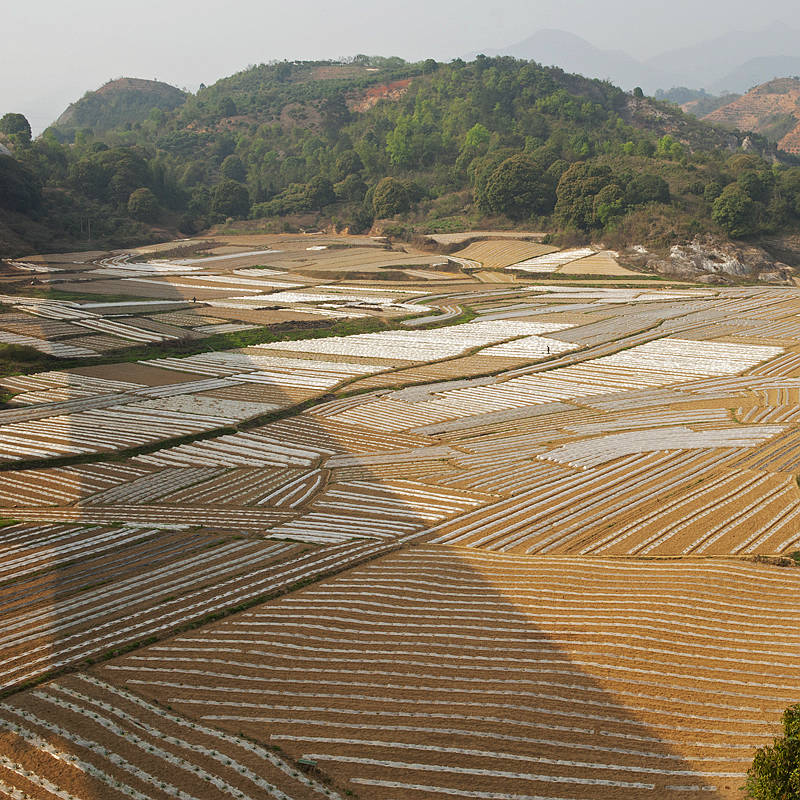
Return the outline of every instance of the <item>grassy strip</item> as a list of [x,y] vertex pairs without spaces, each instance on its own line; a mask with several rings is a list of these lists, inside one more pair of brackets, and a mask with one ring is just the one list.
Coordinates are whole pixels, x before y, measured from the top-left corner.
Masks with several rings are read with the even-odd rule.
[[401,549],[401,544],[392,548],[331,569],[313,577],[305,578],[287,586],[251,599],[230,607],[209,613],[197,619],[180,624],[170,629],[137,641],[121,645],[96,656],[83,659],[69,666],[60,667],[15,686],[0,691],[0,698],[31,689],[56,677],[84,670],[96,664],[103,663],[133,651],[173,636],[192,631],[211,623],[216,622],[259,605],[279,598],[383,557]]

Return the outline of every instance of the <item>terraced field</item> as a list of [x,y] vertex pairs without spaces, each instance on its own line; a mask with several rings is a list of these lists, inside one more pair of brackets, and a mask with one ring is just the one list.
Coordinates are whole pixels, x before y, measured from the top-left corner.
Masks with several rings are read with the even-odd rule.
[[[454,255],[395,250],[368,238],[282,236],[210,245],[205,255],[95,254],[85,262],[33,260],[15,268],[69,286],[131,294],[131,300],[76,301],[2,295],[0,337],[30,337],[58,366],[0,378],[0,391],[10,394],[0,419],[0,796],[43,799],[279,798],[588,800],[737,799],[755,749],[778,733],[782,710],[800,699],[796,624],[800,571],[790,555],[800,549],[800,289],[582,282],[579,275],[615,274],[613,253],[553,250],[529,239],[466,236],[437,242]],[[120,342],[152,347],[115,364]],[[276,321],[313,325],[257,337]],[[331,330],[317,322],[346,319],[370,326]]]
[[783,627],[749,617],[746,607],[783,616],[797,605],[798,576],[735,561],[694,562],[660,565],[605,559],[593,561],[488,555],[458,548],[424,547],[383,558],[365,567],[204,629],[148,648],[99,669],[98,677],[226,731],[241,731],[322,765],[337,781],[365,797],[503,797],[594,798],[735,797],[754,746],[772,735],[783,707],[797,697],[799,640],[789,622]]

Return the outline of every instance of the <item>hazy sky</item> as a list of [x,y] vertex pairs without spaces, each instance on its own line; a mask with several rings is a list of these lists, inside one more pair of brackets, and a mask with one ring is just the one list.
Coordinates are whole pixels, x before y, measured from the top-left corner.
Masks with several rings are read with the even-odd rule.
[[68,103],[112,78],[123,76],[153,78],[192,89],[250,65],[274,59],[332,58],[359,53],[397,55],[410,59],[433,57],[441,60],[515,43],[543,28],[561,28],[582,36],[602,47],[623,49],[642,58],[736,29],[761,28],[776,20],[800,22],[797,0],[670,0],[520,0],[401,0],[389,3],[378,0],[280,0],[137,0],[123,3],[118,0],[8,0],[0,12],[3,40],[0,50],[0,114],[15,110],[26,114],[37,132],[53,121]]

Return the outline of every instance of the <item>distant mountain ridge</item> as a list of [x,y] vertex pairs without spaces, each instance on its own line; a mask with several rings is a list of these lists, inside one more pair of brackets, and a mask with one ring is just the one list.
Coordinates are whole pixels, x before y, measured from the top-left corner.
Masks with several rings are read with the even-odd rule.
[[628,90],[640,85],[648,95],[657,90],[683,86],[695,89],[705,89],[716,94],[746,92],[753,87],[775,78],[800,74],[800,59],[797,48],[800,32],[791,26],[776,22],[761,30],[728,33],[694,45],[665,52],[645,60],[640,60],[621,50],[608,50],[597,47],[582,37],[560,30],[542,30],[519,42],[502,48],[483,51],[488,55],[507,55],[533,60],[548,66],[555,66],[590,77],[608,80]]
[[605,50],[597,47],[581,37],[562,30],[544,29],[517,43],[501,49],[485,51],[487,55],[508,55],[535,61],[545,66],[557,66],[569,72],[609,81],[627,90],[639,85],[650,93],[670,82],[672,76],[657,69],[648,68],[632,56],[622,50]]
[[707,121],[718,124],[730,125],[744,131],[753,131],[776,141],[782,151],[800,156],[800,80],[795,78],[784,78],[771,81],[755,88],[741,97],[706,116]]
[[52,127],[67,138],[71,138],[76,130],[89,128],[95,133],[101,133],[126,124],[143,121],[154,108],[169,112],[183,104],[187,97],[185,92],[169,84],[158,81],[124,77],[107,83],[95,91],[86,93],[81,99],[73,103],[61,114]]

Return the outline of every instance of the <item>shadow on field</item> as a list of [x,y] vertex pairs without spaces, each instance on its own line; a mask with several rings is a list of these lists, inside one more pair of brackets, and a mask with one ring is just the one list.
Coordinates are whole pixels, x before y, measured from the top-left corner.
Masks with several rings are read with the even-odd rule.
[[[754,738],[736,723],[743,711],[723,711],[713,689],[700,694],[687,689],[694,677],[690,668],[679,678],[656,678],[638,637],[615,636],[616,626],[582,626],[580,612],[569,614],[570,593],[598,589],[591,565],[556,576],[536,567],[514,568],[521,561],[448,547],[406,548],[279,599],[105,665],[96,674],[198,720],[284,750],[293,759],[308,759],[357,797],[384,800],[443,797],[584,800],[636,800],[692,797],[735,798],[748,763],[725,761],[752,757],[736,746]],[[542,590],[559,585],[569,586],[560,601]]]
[[[549,560],[522,559],[436,546],[397,546],[435,522],[421,498],[441,489],[410,453],[436,442],[342,422],[309,411],[256,426],[241,426],[242,419],[300,403],[321,359],[280,371],[249,355],[233,373],[198,363],[195,374],[135,363],[0,381],[18,395],[14,407],[0,412],[0,436],[8,454],[26,452],[30,459],[85,453],[87,463],[0,472],[0,514],[15,522],[0,529],[0,687],[14,704],[31,702],[30,684],[101,661],[92,674],[202,722],[308,759],[358,797],[379,800],[451,797],[524,800],[636,800],[691,797],[734,798],[747,764],[713,760],[742,750],[704,747],[742,737],[731,702],[693,692],[689,669],[675,678],[649,649],[657,634],[630,635],[612,617],[591,623],[593,607],[579,598],[598,584],[588,568]],[[104,799],[104,787],[88,779],[81,800]],[[148,450],[130,458],[108,456],[123,446]],[[59,768],[40,758],[42,772],[56,783]],[[158,449],[153,442],[182,437],[187,441]],[[366,363],[366,358],[344,357],[325,364]],[[136,753],[145,771],[158,756]],[[47,739],[54,731],[40,726],[35,733]],[[621,598],[632,591],[620,583]]]

